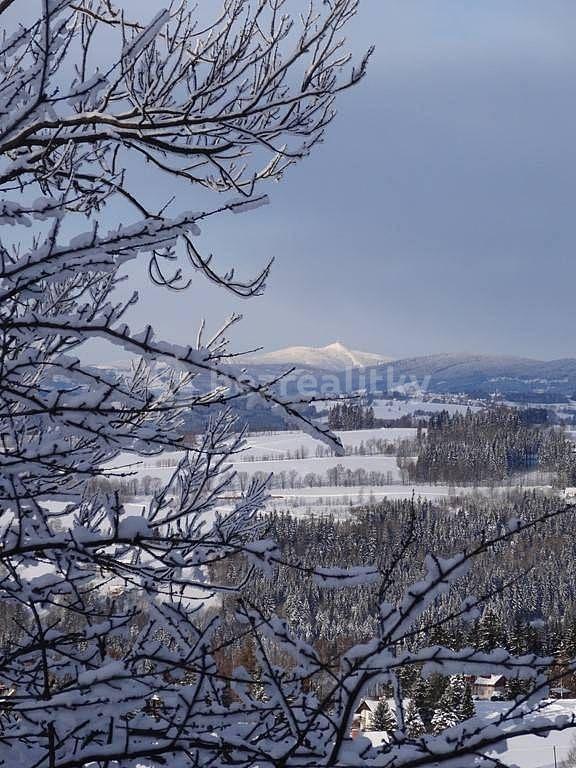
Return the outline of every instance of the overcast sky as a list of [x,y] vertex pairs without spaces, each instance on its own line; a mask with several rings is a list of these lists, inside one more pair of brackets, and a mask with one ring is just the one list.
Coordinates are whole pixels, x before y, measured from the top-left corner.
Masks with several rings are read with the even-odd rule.
[[506,353],[546,358],[576,355],[575,309],[576,305],[576,2],[567,0],[362,0],[360,14],[350,32],[351,45],[359,52],[373,41],[377,47],[367,79],[340,100],[339,114],[322,146],[278,185],[270,186],[271,205],[258,211],[223,219],[204,231],[201,243],[224,265],[236,263],[240,274],[249,274],[273,255],[277,259],[265,296],[248,302],[233,301],[227,294],[200,281],[180,296],[147,286],[143,275],[139,277],[143,302],[136,311],[137,321],[151,320],[165,336],[182,342],[190,340],[202,315],[213,325],[233,310],[244,312],[245,320],[233,337],[235,347],[260,344],[269,350],[292,344],[323,345],[338,339],[351,347],[400,356],[450,351]]

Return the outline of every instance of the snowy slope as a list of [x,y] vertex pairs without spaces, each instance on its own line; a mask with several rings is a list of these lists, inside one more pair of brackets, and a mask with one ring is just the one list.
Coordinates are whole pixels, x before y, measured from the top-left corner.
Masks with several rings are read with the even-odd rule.
[[[547,736],[519,736],[502,743],[500,751],[492,751],[488,753],[500,765],[523,768],[562,768],[563,763],[572,747],[576,746],[576,728],[571,728],[558,732],[551,731]],[[573,715],[576,711],[576,700],[565,699],[553,701],[541,710],[541,714],[549,718],[553,718],[559,715]],[[475,704],[478,717],[485,721],[506,710],[511,706],[511,702],[491,702],[477,701]],[[369,738],[374,746],[380,746],[383,739],[383,733],[366,731],[362,734]]]
[[[364,367],[390,361],[391,359],[378,354],[348,349],[344,344],[336,342],[320,348],[304,346],[294,346],[263,354],[252,357],[249,362],[260,364],[300,365],[332,371],[340,371],[357,367]],[[243,359],[248,362],[248,358]]]
[[464,354],[439,354],[394,361],[394,372],[396,377],[414,377],[420,382],[428,378],[427,390],[438,392],[466,392],[487,394],[497,391],[503,393],[514,394],[526,392],[557,393],[571,396],[576,388],[576,359],[568,359],[544,361],[510,356],[499,356]]

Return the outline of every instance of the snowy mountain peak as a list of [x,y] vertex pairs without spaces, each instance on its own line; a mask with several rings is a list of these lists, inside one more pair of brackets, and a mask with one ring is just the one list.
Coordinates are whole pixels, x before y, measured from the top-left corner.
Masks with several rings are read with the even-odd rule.
[[262,364],[301,365],[333,371],[340,371],[351,368],[364,367],[390,361],[390,358],[378,354],[348,349],[340,340],[320,348],[304,346],[294,346],[267,353],[261,354],[252,358],[251,362]]
[[349,354],[350,351],[339,341],[336,341],[320,349],[327,352]]

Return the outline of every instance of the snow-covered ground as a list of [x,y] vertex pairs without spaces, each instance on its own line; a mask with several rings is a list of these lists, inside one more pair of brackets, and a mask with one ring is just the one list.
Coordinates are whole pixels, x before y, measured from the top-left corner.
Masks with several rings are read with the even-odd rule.
[[353,456],[336,457],[332,456],[319,458],[314,457],[301,459],[250,461],[234,460],[233,464],[236,470],[252,474],[256,472],[271,472],[275,474],[296,470],[302,478],[308,473],[325,474],[329,469],[339,465],[352,471],[363,468],[366,472],[377,472],[386,474],[390,473],[392,482],[402,480],[395,456],[386,456],[382,455],[368,456],[353,455]]
[[311,498],[336,498],[366,501],[370,498],[381,499],[386,497],[396,499],[408,499],[412,496],[431,499],[436,499],[455,495],[488,492],[489,489],[467,487],[463,488],[456,488],[452,486],[440,485],[428,485],[394,484],[379,486],[324,487],[316,488],[272,489],[272,499]]
[[454,494],[481,492],[482,489],[462,488],[456,489],[448,486],[414,485],[393,484],[380,486],[328,487],[316,488],[272,489],[268,508],[278,511],[287,511],[296,516],[330,514],[345,516],[349,514],[352,507],[377,502],[385,498],[397,500],[416,498],[431,500],[449,497]]
[[[257,473],[274,474],[278,482],[285,478],[282,484],[301,487],[286,489],[273,488],[270,506],[287,510],[296,499],[306,499],[305,504],[298,505],[299,512],[326,508],[325,498],[332,511],[338,512],[349,508],[351,504],[390,496],[396,498],[411,498],[413,488],[401,485],[402,478],[395,456],[380,455],[316,456],[317,451],[325,452],[326,446],[301,431],[248,435],[245,449],[231,457],[231,466],[238,472],[240,479]],[[117,468],[126,467],[137,479],[152,478],[164,483],[169,480],[183,452],[170,452],[148,457],[139,457],[124,453],[108,466]],[[402,440],[414,438],[417,430],[409,428],[379,428],[371,430],[342,431],[337,433],[347,449],[354,449],[381,440],[383,445],[394,445]],[[351,487],[327,485],[329,470],[337,466],[352,472],[359,470],[378,473],[385,485]],[[426,486],[421,489],[423,497],[435,498],[448,494],[448,488]],[[312,487],[306,475],[320,476],[324,484],[320,487]]]
[[[239,475],[233,494],[255,473],[273,474],[276,478],[268,507],[301,515],[326,513],[348,514],[351,506],[386,499],[408,499],[413,496],[431,500],[479,492],[498,494],[498,490],[440,485],[403,483],[402,475],[395,456],[380,454],[371,456],[354,454],[343,457],[316,455],[318,449],[325,452],[326,447],[303,432],[292,431],[263,434],[259,433],[247,436],[247,447],[232,457],[230,463]],[[129,468],[140,481],[147,477],[163,483],[169,481],[183,452],[168,452],[161,455],[138,457],[131,454],[122,454],[109,466]],[[403,440],[415,437],[416,430],[409,428],[377,428],[379,429],[337,432],[348,449],[370,446],[371,441],[382,441],[382,445],[396,444]],[[329,471],[338,465],[351,472],[359,470],[378,473],[379,477],[369,485],[329,485]],[[543,487],[547,478],[528,473],[524,478],[514,478],[514,484],[526,487]],[[323,484],[318,486],[309,475],[320,477]],[[419,405],[423,405],[422,401],[410,401]],[[351,482],[359,481],[350,477]]]
[[373,402],[375,417],[385,419],[395,419],[421,411],[428,413],[434,413],[442,411],[446,411],[451,414],[460,413],[465,413],[469,408],[473,411],[481,410],[482,405],[469,405],[465,403],[435,402],[416,399],[403,400],[391,399],[380,399]]
[[[566,758],[570,749],[576,746],[576,728],[571,728],[557,732],[551,732],[545,736],[519,736],[502,743],[501,749],[486,753],[490,756],[500,761],[500,764],[516,768],[563,768],[563,762]],[[565,699],[554,701],[541,710],[540,715],[550,718],[565,715],[571,715],[576,713],[576,700]],[[475,701],[477,716],[483,719],[489,719],[510,707],[511,702],[501,702]],[[376,746],[381,745],[386,735],[381,732],[367,731],[362,733]]]
[[504,765],[520,768],[563,768],[563,762],[567,757],[571,747],[576,746],[576,729],[569,729],[556,733],[550,733],[547,737],[531,736],[517,737],[508,741],[504,753],[492,753],[493,757],[498,757]]
[[[325,446],[306,433],[298,431],[285,431],[266,434],[250,434],[247,439],[249,447],[238,457],[245,460],[253,458],[259,458],[275,456],[279,459],[294,456],[296,452],[304,451],[307,456],[315,456],[318,448],[324,450]],[[416,434],[416,428],[380,428],[367,430],[336,431],[336,433],[346,448],[353,448],[372,440],[380,440],[395,444],[402,440],[415,438]]]
[[[283,489],[272,489],[268,508],[280,511],[287,511],[296,516],[329,513],[337,515],[349,514],[351,507],[380,501],[385,498],[396,500],[418,498],[431,501],[459,496],[479,494],[497,497],[507,492],[508,487],[458,487],[445,485],[399,484],[371,486],[333,487]],[[542,486],[525,486],[526,490],[536,489],[543,490]]]
[[[259,472],[278,474],[282,472],[287,473],[294,471],[302,478],[309,473],[325,475],[328,470],[338,465],[350,470],[364,469],[368,472],[372,471],[391,475],[391,482],[400,481],[400,472],[397,466],[395,456],[355,456],[311,458],[250,461],[243,460],[241,454],[232,458],[230,463],[236,471],[252,475]],[[177,464],[183,454],[178,451],[160,456],[140,457],[124,453],[107,466],[117,468],[122,467],[139,478],[147,476],[165,481],[172,475]]]
[[[571,747],[576,745],[576,728],[558,732],[551,732],[546,736],[522,736],[507,740],[504,749],[500,754],[488,753],[498,757],[505,765],[521,768],[561,768],[562,762],[567,756]],[[565,699],[552,702],[542,710],[540,714],[549,718],[565,715],[572,715],[576,713],[576,699]],[[509,702],[476,702],[476,709],[479,716],[488,717],[504,710],[509,706]]]

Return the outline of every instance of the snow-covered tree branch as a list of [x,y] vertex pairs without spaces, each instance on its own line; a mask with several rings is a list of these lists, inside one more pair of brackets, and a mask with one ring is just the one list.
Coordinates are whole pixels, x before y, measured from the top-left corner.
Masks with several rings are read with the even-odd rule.
[[[226,334],[238,318],[234,315],[209,339],[202,325],[196,341],[184,346],[157,338],[151,326],[134,332],[127,323],[137,293],[119,299],[129,261],[147,258],[151,279],[167,288],[183,288],[197,274],[242,298],[262,292],[271,265],[252,278],[221,271],[198,247],[198,233],[216,217],[248,211],[266,202],[265,182],[278,179],[317,144],[333,118],[335,96],[363,79],[369,55],[353,63],[342,32],[357,10],[358,0],[313,0],[297,13],[291,0],[225,0],[212,22],[185,2],[133,15],[110,0],[4,0],[0,5],[3,36],[0,45],[0,459],[0,595],[10,634],[0,653],[0,684],[8,693],[0,708],[0,765],[43,768],[167,766],[494,765],[477,755],[511,734],[569,724],[526,723],[523,714],[534,705],[529,697],[495,724],[465,723],[437,737],[408,738],[400,721],[398,735],[380,751],[348,736],[354,708],[362,694],[379,681],[394,682],[399,709],[403,708],[396,671],[411,664],[427,672],[503,671],[545,685],[548,659],[433,647],[410,650],[407,643],[416,621],[463,573],[477,554],[523,530],[524,523],[449,560],[429,556],[426,578],[412,587],[398,606],[386,604],[386,587],[404,552],[384,575],[372,566],[350,569],[305,569],[324,589],[382,580],[381,627],[372,642],[352,649],[334,665],[288,631],[286,623],[246,599],[242,588],[254,570],[287,565],[258,514],[266,498],[266,483],[252,481],[240,495],[231,493],[230,457],[241,449],[245,435],[227,406],[240,396],[255,396],[339,451],[339,440],[275,394],[273,382],[255,384],[225,362],[231,359]],[[205,434],[180,460],[166,486],[132,507],[102,481],[130,474],[136,457],[182,447],[182,413],[206,408],[212,416]],[[96,338],[133,355],[132,371],[115,377],[83,361],[82,346]],[[228,672],[218,661],[242,637],[250,637],[256,648],[258,675],[241,667]],[[220,632],[219,607],[223,594],[238,595],[238,633],[231,639]],[[169,197],[159,200],[138,182],[142,166],[162,180]],[[240,581],[219,579],[222,563],[242,559],[248,575]],[[180,210],[175,202],[181,192],[197,194],[197,210]],[[207,375],[217,382],[211,389],[200,384]]]

